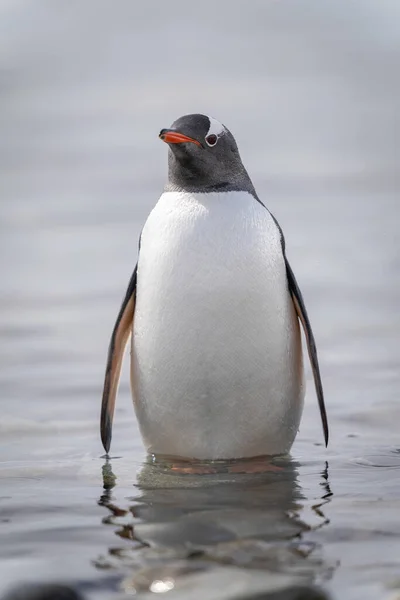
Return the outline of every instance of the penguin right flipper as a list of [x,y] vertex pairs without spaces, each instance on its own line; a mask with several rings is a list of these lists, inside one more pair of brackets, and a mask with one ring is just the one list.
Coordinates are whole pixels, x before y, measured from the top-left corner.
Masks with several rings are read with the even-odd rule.
[[313,333],[305,305],[302,294],[296,280],[295,275],[285,255],[286,270],[289,289],[297,315],[302,325],[307,344],[309,357],[313,373],[315,387],[318,400],[324,435],[325,445],[328,446],[329,432],[328,423],[321,378],[315,341]]
[[101,411],[101,421],[100,426],[102,443],[107,454],[110,448],[112,433],[112,425],[117,391],[124,352],[127,343],[132,330],[134,315],[136,295],[137,271],[137,265],[136,265],[131,278],[129,284],[124,300],[121,307],[113,330],[109,346],[104,384]]

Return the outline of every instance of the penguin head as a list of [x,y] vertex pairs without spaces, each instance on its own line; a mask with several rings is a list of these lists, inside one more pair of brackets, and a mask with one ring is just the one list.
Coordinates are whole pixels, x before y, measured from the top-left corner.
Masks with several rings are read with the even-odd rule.
[[159,138],[169,145],[169,178],[166,189],[196,192],[205,192],[238,190],[253,191],[252,183],[243,165],[236,142],[231,132],[222,124],[214,118],[200,114],[189,114],[181,117],[174,122],[170,128],[160,130]]

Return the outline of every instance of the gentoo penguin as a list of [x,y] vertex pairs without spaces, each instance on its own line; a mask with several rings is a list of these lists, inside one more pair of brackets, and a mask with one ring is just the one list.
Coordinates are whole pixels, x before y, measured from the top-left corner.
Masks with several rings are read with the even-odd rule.
[[303,326],[317,394],[326,444],[328,440],[328,427],[315,341],[301,293],[285,253],[285,241],[279,224],[259,198],[240,157],[235,139],[227,128],[212,117],[192,113],[180,118],[168,129],[162,129],[159,136],[168,146],[168,180],[164,191],[145,223],[139,242],[139,256],[112,334],[108,354],[101,413],[101,436],[106,453],[110,448],[114,407],[124,349],[131,333],[131,385],[135,410],[145,446],[149,453],[192,459],[228,459],[283,454],[289,451],[297,433],[302,413],[305,389],[299,320]]

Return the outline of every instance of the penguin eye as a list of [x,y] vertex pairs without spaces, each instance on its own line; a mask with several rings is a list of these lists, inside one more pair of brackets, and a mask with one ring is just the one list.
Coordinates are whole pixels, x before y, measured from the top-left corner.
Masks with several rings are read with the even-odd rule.
[[212,147],[215,146],[218,140],[218,139],[217,135],[213,134],[209,134],[205,139],[206,142],[208,146]]

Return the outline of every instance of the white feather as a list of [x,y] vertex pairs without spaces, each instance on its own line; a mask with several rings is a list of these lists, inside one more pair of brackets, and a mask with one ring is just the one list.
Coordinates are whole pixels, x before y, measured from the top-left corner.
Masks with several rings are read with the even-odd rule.
[[285,267],[278,228],[267,210],[246,192],[211,193],[207,194],[168,192],[163,194],[150,215],[143,229],[138,267],[137,294],[132,342],[132,378],[136,412],[146,447],[150,452],[196,458],[229,458],[284,453],[290,449],[297,432],[302,412],[304,391],[301,343],[298,321],[288,289]]
[[215,135],[220,136],[225,130],[224,126],[217,120],[212,117],[208,116],[208,118],[210,122],[210,126],[206,136],[207,137],[210,135]]

